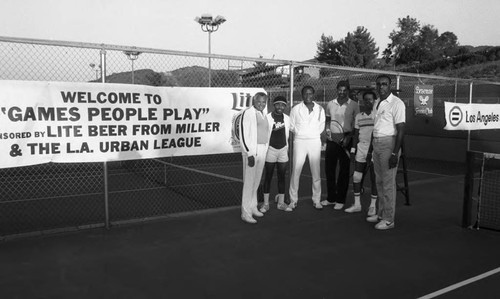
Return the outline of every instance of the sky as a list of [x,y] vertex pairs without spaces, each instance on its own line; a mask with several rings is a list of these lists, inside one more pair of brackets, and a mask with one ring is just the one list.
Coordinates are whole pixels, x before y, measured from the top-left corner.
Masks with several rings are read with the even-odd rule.
[[341,39],[361,25],[367,28],[382,52],[389,42],[389,34],[397,28],[398,18],[409,16],[417,19],[422,25],[433,24],[440,34],[446,31],[454,32],[460,44],[476,46],[485,45],[500,46],[500,1],[494,0],[303,0],[127,0],[0,0],[0,36],[57,40],[140,47],[204,53],[208,53],[208,36],[193,19],[197,16],[207,13],[224,16],[227,20],[212,36],[212,53],[255,58],[260,57],[299,61],[311,59],[316,55],[317,44],[322,34],[333,36],[335,40]]

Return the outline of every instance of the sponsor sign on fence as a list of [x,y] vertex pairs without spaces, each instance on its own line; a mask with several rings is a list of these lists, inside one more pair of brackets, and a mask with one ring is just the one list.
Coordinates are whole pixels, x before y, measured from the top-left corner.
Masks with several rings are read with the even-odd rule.
[[414,89],[414,99],[415,115],[420,115],[432,117],[433,113],[433,85],[416,85]]
[[500,104],[465,104],[449,102],[445,102],[445,115],[446,123],[445,130],[477,130],[496,129],[500,129]]
[[260,88],[212,88],[158,87],[118,84],[45,82],[15,81],[0,81],[0,168],[14,167],[54,162],[70,163],[75,162],[92,162],[124,160],[175,156],[229,153],[236,150],[231,143],[232,116],[251,104],[251,98],[255,93],[265,91]]

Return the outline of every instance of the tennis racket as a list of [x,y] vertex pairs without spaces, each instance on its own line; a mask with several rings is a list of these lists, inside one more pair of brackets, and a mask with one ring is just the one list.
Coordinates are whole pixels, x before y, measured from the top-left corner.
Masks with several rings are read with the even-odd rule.
[[347,148],[345,148],[343,143],[345,136],[344,132],[343,127],[338,121],[332,120],[331,119],[330,126],[330,131],[331,129],[330,136],[329,136],[332,141],[338,144],[343,148],[346,154],[350,159],[350,154]]

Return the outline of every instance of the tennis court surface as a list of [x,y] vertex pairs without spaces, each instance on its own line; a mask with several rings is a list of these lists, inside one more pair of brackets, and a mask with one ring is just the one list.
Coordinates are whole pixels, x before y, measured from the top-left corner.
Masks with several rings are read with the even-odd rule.
[[[411,206],[404,205],[404,196],[399,192],[395,230],[376,231],[372,224],[365,221],[365,213],[349,214],[329,208],[318,211],[314,209],[309,198],[302,196],[297,209],[291,214],[276,210],[274,206],[255,226],[241,222],[239,207],[224,208],[174,216],[161,221],[121,226],[110,230],[98,229],[58,235],[12,240],[0,244],[0,287],[3,298],[420,298],[441,290],[443,294],[437,298],[498,298],[500,275],[491,271],[500,267],[500,232],[488,230],[470,230],[461,228],[464,179],[462,168],[430,162],[410,163],[409,173]],[[368,194],[363,197],[365,209]]]

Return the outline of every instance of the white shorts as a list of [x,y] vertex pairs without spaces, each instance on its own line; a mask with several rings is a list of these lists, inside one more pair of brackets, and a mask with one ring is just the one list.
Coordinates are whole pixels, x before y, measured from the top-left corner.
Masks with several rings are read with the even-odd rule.
[[355,157],[355,161],[362,163],[368,162],[366,160],[366,158],[369,147],[369,143],[358,143],[357,148],[356,156]]
[[269,146],[266,157],[265,162],[274,163],[278,162],[280,163],[284,163],[289,161],[288,154],[288,146],[286,146],[280,149],[276,149],[270,146]]

